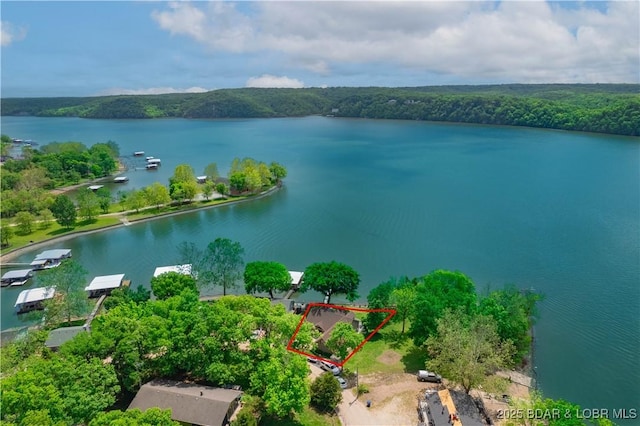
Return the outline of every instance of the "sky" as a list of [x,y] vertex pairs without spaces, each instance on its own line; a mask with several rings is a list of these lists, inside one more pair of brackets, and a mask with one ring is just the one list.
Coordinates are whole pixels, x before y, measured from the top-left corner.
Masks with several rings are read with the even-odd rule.
[[292,87],[380,86],[399,87],[463,84],[554,83],[640,83],[640,1],[479,1],[262,1],[258,2],[66,1],[4,1],[0,2],[1,32],[1,69],[0,92],[1,97],[82,96],[200,92],[224,88],[259,87]]

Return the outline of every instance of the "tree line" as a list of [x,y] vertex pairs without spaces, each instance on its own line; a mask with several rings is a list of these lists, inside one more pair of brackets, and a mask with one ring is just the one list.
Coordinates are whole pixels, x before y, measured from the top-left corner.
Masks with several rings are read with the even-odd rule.
[[66,116],[109,119],[174,117],[197,118],[258,118],[304,116],[321,114],[342,117],[421,120],[536,127],[636,136],[640,135],[640,84],[551,84],[546,85],[433,86],[406,88],[364,87],[309,88],[301,89],[267,89],[253,88],[216,90],[207,93],[96,97],[88,98],[10,98],[1,100],[2,115]]

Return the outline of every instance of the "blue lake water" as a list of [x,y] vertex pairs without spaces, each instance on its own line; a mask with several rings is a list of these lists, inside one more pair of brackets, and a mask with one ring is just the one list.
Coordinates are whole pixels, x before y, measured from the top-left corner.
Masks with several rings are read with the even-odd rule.
[[[460,270],[473,279],[479,292],[511,282],[522,288],[532,287],[545,294],[536,328],[535,363],[539,385],[547,397],[567,399],[588,408],[640,408],[640,139],[520,128],[395,121],[353,120],[317,117],[261,120],[86,120],[74,118],[1,117],[2,133],[42,143],[73,140],[89,144],[111,140],[118,142],[128,165],[136,166],[131,153],[141,150],[163,160],[159,171],[128,170],[129,182],[118,187],[130,189],[158,181],[166,184],[177,164],[189,163],[199,175],[207,164],[215,161],[224,175],[234,157],[250,156],[267,162],[279,161],[290,171],[284,189],[264,199],[129,226],[53,244],[50,248],[69,248],[92,276],[125,273],[135,284],[147,285],[155,267],[178,262],[177,244],[189,240],[202,247],[219,236],[239,241],[246,250],[245,261],[277,260],[293,270],[302,270],[312,262],[336,259],[360,271],[362,300],[371,288],[393,276],[420,276],[438,268]],[[22,324],[12,310],[19,289],[2,289],[2,330]],[[31,262],[35,252],[22,255],[17,261]],[[318,295],[308,294],[302,297],[319,301]]]

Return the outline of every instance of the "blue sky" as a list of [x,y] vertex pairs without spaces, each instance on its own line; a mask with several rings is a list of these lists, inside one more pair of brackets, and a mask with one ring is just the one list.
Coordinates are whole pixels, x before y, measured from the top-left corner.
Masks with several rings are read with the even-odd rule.
[[213,90],[221,88],[254,87],[409,86],[456,84],[523,83],[640,83],[640,1],[557,2],[513,1],[380,1],[144,2],[115,1],[105,2],[81,1],[60,2],[2,1],[1,5],[1,97],[60,96],[88,96],[125,93],[139,94]]

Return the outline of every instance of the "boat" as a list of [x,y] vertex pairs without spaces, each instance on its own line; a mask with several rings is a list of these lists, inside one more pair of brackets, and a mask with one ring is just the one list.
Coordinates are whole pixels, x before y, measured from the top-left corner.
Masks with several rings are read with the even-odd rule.
[[155,164],[159,165],[161,164],[161,160],[156,158],[150,158],[152,159],[148,159],[147,162],[149,164]]
[[156,170],[158,166],[159,165],[154,163],[152,164],[148,164],[144,167],[148,170]]
[[146,159],[148,161],[154,159],[154,157],[152,156],[147,156]]
[[124,176],[118,176],[120,177],[116,177],[114,180],[115,183],[123,183],[128,181],[129,179],[128,177]]
[[143,151],[135,151],[133,155],[136,156],[143,156],[145,152]]

